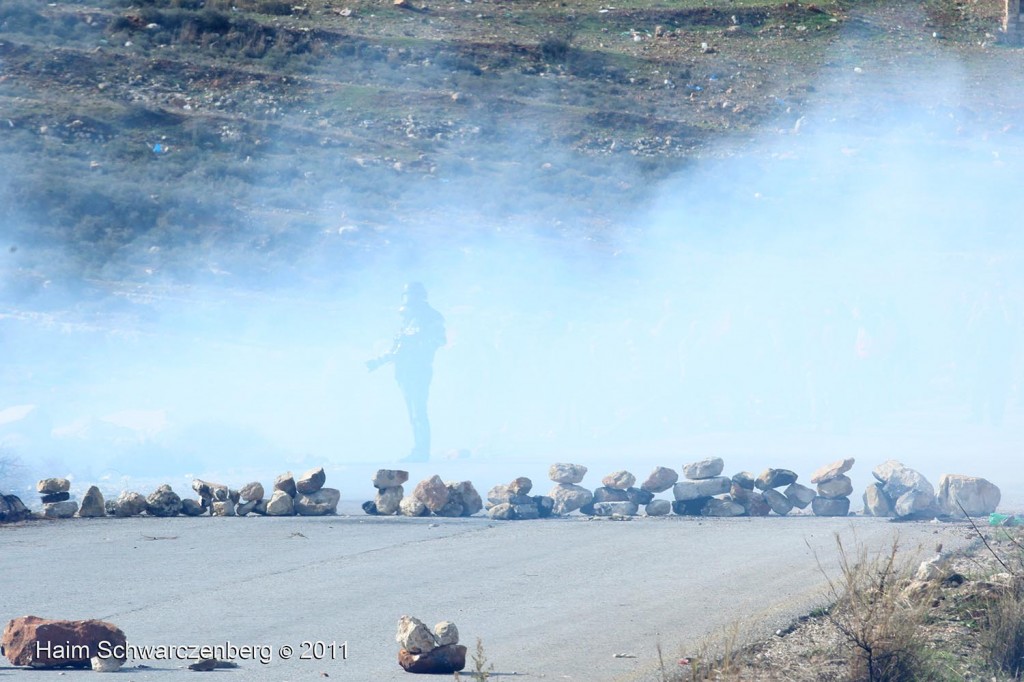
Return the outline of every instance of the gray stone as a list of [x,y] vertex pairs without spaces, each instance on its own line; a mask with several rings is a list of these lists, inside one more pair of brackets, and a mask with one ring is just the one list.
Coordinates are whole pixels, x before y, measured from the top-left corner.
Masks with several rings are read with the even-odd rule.
[[395,470],[381,469],[377,471],[372,479],[372,485],[376,488],[380,490],[393,487],[401,486],[408,481],[409,475],[409,471],[399,470]]
[[488,517],[495,520],[512,520],[515,518],[512,505],[507,503],[499,503],[487,510]]
[[758,489],[767,490],[789,485],[796,482],[798,477],[796,473],[790,470],[769,468],[764,471],[755,481],[755,485]]
[[773,512],[779,515],[787,515],[793,508],[793,504],[784,494],[773,488],[768,488],[763,491],[763,498]]
[[449,492],[448,488],[439,476],[435,475],[420,482],[414,490],[413,496],[420,500],[431,512],[436,512],[443,508],[448,501]]
[[654,498],[654,493],[638,488],[633,487],[626,490],[628,501],[632,502],[638,505],[645,505],[650,503]]
[[938,510],[945,514],[962,517],[965,511],[968,516],[986,516],[994,512],[998,506],[1001,499],[1000,489],[989,481],[983,478],[954,474],[943,474],[939,480],[939,487],[936,497],[936,503]]
[[568,514],[579,509],[583,506],[591,503],[593,499],[593,495],[590,491],[575,484],[563,483],[558,483],[551,491],[548,496],[552,498],[554,502],[553,511],[556,515]]
[[532,489],[532,479],[525,477],[518,477],[506,486],[508,493],[515,495],[528,495]]
[[672,510],[675,514],[685,516],[699,516],[707,502],[713,498],[705,497],[688,500],[677,500],[672,503]]
[[394,515],[399,511],[401,502],[404,495],[404,488],[400,485],[378,489],[374,502],[378,514],[383,515]]
[[636,478],[632,473],[624,470],[620,470],[612,473],[606,476],[602,479],[603,486],[611,489],[626,490],[634,485]]
[[257,502],[256,502],[252,510],[252,512],[258,515],[263,516],[267,515],[267,510],[268,500],[265,498]]
[[293,497],[283,490],[276,489],[267,503],[266,512],[267,516],[291,516],[295,514]]
[[483,500],[470,481],[460,481],[456,482],[450,481],[446,483],[449,495],[449,503],[458,503],[462,508],[460,516],[471,516],[482,510],[483,506]]
[[181,513],[188,516],[198,516],[203,514],[205,510],[199,501],[191,498],[184,498],[181,503]]
[[373,500],[364,501],[361,505],[361,509],[368,515],[379,515],[378,510],[376,505]]
[[338,503],[340,499],[340,491],[332,488],[321,488],[310,494],[299,493],[294,500],[294,507],[297,514],[307,516],[313,516],[332,515],[336,513]]
[[200,479],[193,479],[191,486],[194,491],[199,495],[201,499],[207,501],[207,507],[209,507],[209,502],[215,499],[224,501],[230,499],[230,491],[226,485],[204,481]]
[[811,503],[812,512],[817,516],[828,517],[847,516],[849,512],[850,502],[849,498],[832,498],[816,497]]
[[625,490],[620,490],[608,487],[599,487],[594,490],[592,501],[595,505],[599,503],[608,502],[624,502],[629,501],[629,493]]
[[905,492],[896,499],[893,506],[896,517],[902,517],[933,512],[935,499],[933,495],[924,490],[912,489]]
[[855,462],[855,458],[847,458],[838,460],[820,468],[814,472],[810,479],[811,484],[817,484],[825,482],[844,474],[850,470]]
[[146,498],[146,511],[150,516],[165,517],[170,517],[178,515],[181,509],[181,499],[168,485],[163,485]]
[[672,469],[660,466],[655,468],[641,486],[641,489],[654,493],[659,493],[670,489],[678,480],[678,473]]
[[663,516],[668,514],[671,510],[671,504],[668,500],[656,499],[647,504],[645,508],[645,512],[647,516]]
[[211,507],[213,516],[225,517],[236,516],[235,503],[230,500],[213,500]]
[[883,490],[883,484],[880,482],[875,482],[868,486],[863,496],[864,510],[864,515],[879,517],[891,517],[895,515],[892,501],[888,497]]
[[685,478],[691,480],[697,480],[713,478],[720,476],[724,468],[724,459],[715,457],[706,459],[696,462],[683,465],[682,470]]
[[116,501],[116,511],[115,515],[118,517],[129,517],[138,515],[146,510],[146,499],[140,493],[125,491],[120,494]]
[[435,624],[433,632],[438,646],[454,645],[459,643],[459,632],[457,627],[452,621],[443,621]]
[[906,468],[902,463],[896,460],[887,460],[887,461],[877,466],[871,471],[874,478],[883,484],[887,483],[889,479],[895,471]]
[[549,518],[554,514],[553,510],[554,506],[554,500],[547,496],[537,495],[532,498],[537,509],[540,518]]
[[295,486],[297,495],[309,495],[315,493],[324,487],[326,479],[326,475],[322,467],[317,467],[306,472],[299,478],[295,482]]
[[493,486],[487,494],[487,501],[493,504],[499,504],[508,502],[513,495],[508,486],[503,484]]
[[24,504],[20,498],[12,494],[0,495],[0,523],[8,522],[9,523],[17,522],[29,519],[32,515],[30,510]]
[[833,498],[847,497],[853,493],[853,487],[852,480],[846,475],[841,474],[817,484],[817,491],[819,496],[827,498]]
[[749,490],[754,490],[755,488],[756,477],[750,472],[743,471],[732,476],[732,481],[742,488]]
[[418,499],[412,496],[402,497],[399,508],[401,515],[411,517],[429,516],[430,512],[424,504]]
[[719,499],[711,498],[705,505],[701,512],[703,516],[718,517],[730,517],[741,516],[745,514],[746,510],[744,506],[728,498]]
[[274,490],[281,491],[294,498],[297,493],[296,484],[292,472],[289,471],[279,475],[275,480],[274,485]]
[[615,515],[624,516],[633,516],[637,514],[638,510],[638,504],[626,501],[621,502],[596,502],[593,504],[594,510],[594,514],[598,516],[611,516]]
[[396,640],[401,648],[411,653],[422,653],[430,651],[438,646],[437,641],[433,633],[418,619],[404,614],[399,621]]
[[235,508],[235,515],[241,517],[247,516],[248,514],[253,512],[256,506],[261,500],[252,500],[240,503]]
[[70,491],[70,480],[65,478],[48,478],[38,481],[37,486],[37,492],[44,494],[50,494]]
[[883,487],[884,492],[891,499],[896,500],[907,492],[914,491],[926,494],[934,499],[935,493],[933,486],[924,476],[915,470],[908,467],[894,467],[889,473],[888,477]]
[[540,518],[540,514],[539,510],[535,504],[511,504],[513,518],[517,520],[531,520]]
[[805,509],[813,500],[816,495],[814,490],[798,483],[794,483],[787,487],[784,493],[794,506],[800,509]]
[[48,503],[62,502],[71,499],[71,496],[69,492],[61,492],[57,493],[52,493],[41,496],[41,502],[45,504]]
[[81,502],[81,506],[78,512],[79,517],[86,518],[105,517],[106,513],[104,497],[100,491],[96,486],[91,486],[84,495]]
[[464,507],[460,500],[450,498],[446,504],[440,509],[434,512],[437,516],[455,518],[463,516]]
[[587,471],[587,467],[582,465],[563,463],[555,463],[549,469],[549,478],[556,483],[573,484],[579,484],[583,479]]
[[78,502],[73,500],[67,500],[59,502],[43,504],[42,517],[49,519],[61,519],[73,517],[78,510]]
[[258,501],[264,498],[265,491],[261,483],[257,482],[251,482],[242,487],[239,491],[240,499],[246,502],[253,502]]
[[707,479],[679,481],[673,487],[673,495],[677,501],[686,501],[723,494],[729,492],[732,483],[731,479],[722,476]]

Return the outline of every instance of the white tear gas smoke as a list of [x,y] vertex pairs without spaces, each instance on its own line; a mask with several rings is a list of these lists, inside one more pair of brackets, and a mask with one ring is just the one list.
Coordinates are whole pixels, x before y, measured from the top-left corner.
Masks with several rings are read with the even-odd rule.
[[[386,372],[368,373],[363,362],[390,347],[403,283],[419,279],[447,321],[448,344],[437,353],[430,399],[434,461],[451,459],[488,486],[522,474],[541,478],[548,462],[571,461],[644,475],[647,469],[719,454],[731,469],[783,467],[805,472],[837,457],[856,456],[860,471],[894,457],[934,477],[943,472],[973,473],[1004,483],[1022,433],[1022,309],[1024,278],[1019,212],[1020,146],[1016,138],[956,137],[956,124],[907,94],[909,102],[857,130],[833,111],[810,112],[801,134],[770,135],[724,159],[701,164],[661,186],[653,207],[635,207],[634,229],[594,240],[541,237],[543,228],[485,230],[458,222],[476,212],[472,177],[445,193],[447,205],[422,197],[417,206],[443,219],[443,239],[397,238],[358,269],[330,269],[321,252],[290,268],[290,283],[267,282],[257,290],[206,283],[104,284],[108,299],[67,301],[55,312],[26,311],[10,298],[1,319],[4,349],[0,437],[41,475],[77,472],[79,477],[158,476],[238,470],[272,473],[305,464],[389,467],[410,450],[411,438],[400,391]],[[543,161],[538,150],[518,151],[534,165]],[[108,303],[123,301],[124,315]]]

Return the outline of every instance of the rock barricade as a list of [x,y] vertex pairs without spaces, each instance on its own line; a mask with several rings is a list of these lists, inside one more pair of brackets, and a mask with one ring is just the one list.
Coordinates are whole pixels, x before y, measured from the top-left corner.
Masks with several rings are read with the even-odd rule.
[[[873,469],[872,474],[880,485],[873,491],[870,486],[865,492],[865,512],[891,510],[891,515],[900,518],[918,518],[923,519],[934,518],[938,512],[934,489],[932,485],[920,472],[905,466],[899,461],[889,460]],[[869,509],[868,502],[869,495],[872,503]]]
[[811,509],[816,516],[847,516],[850,508],[850,501],[849,497],[853,492],[852,480],[845,474],[851,469],[855,462],[855,458],[846,458],[831,463],[820,468],[812,475],[811,482],[817,485],[817,495],[812,501]]
[[24,504],[20,498],[12,494],[8,495],[0,495],[0,523],[23,521],[31,517],[31,512]]

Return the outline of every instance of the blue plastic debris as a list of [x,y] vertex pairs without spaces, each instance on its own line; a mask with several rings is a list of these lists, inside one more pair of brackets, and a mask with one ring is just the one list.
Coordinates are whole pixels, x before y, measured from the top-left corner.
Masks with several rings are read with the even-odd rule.
[[156,154],[160,154],[165,153],[166,149],[161,143],[155,143],[152,150]]

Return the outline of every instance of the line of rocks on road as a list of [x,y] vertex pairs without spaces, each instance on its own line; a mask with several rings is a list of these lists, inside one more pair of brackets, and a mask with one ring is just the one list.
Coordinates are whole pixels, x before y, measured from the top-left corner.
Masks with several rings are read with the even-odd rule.
[[[627,518],[639,515],[642,508],[644,516],[710,516],[714,517],[788,515],[798,508],[819,517],[849,516],[854,482],[847,474],[855,463],[854,457],[837,460],[816,470],[810,478],[811,488],[798,482],[798,473],[787,469],[768,468],[757,476],[743,471],[730,477],[721,475],[725,467],[723,458],[709,458],[682,466],[682,481],[677,471],[659,465],[637,488],[635,475],[623,469],[604,476],[601,486],[592,491],[580,485],[589,470],[583,464],[555,463],[548,470],[555,487],[546,495],[532,495],[533,483],[528,477],[519,477],[507,484],[496,485],[487,493],[486,514],[494,520],[529,520],[578,513],[589,516]],[[864,495],[864,515],[894,517],[907,520],[963,515],[960,506],[972,517],[993,513],[999,501],[999,489],[984,478],[947,474],[942,477],[938,494],[922,474],[892,459],[872,471],[878,482],[870,485]],[[378,492],[375,500],[365,502],[362,509],[372,515],[441,516],[471,515],[470,507],[445,507],[448,493],[458,500],[457,490],[470,482],[444,483],[437,475],[423,481],[406,497],[402,486],[408,479],[408,472],[397,470],[379,470],[372,481]],[[672,500],[655,498],[657,494],[672,490]]]
[[[840,459],[816,470],[810,478],[811,488],[798,482],[796,471],[768,468],[756,477],[748,471],[725,477],[722,458],[709,458],[684,465],[679,473],[667,467],[656,467],[639,487],[635,475],[622,469],[603,477],[601,486],[592,491],[580,485],[589,470],[583,464],[555,463],[548,470],[554,486],[547,495],[533,494],[533,481],[523,476],[489,490],[486,505],[470,481],[444,481],[435,475],[421,481],[408,496],[404,491],[408,471],[380,469],[371,480],[377,495],[363,504],[363,511],[371,515],[465,517],[484,510],[495,520],[530,520],[577,513],[590,516],[626,518],[643,514],[647,516],[786,516],[798,508],[819,516],[848,516],[853,485],[848,473],[856,460]],[[43,510],[35,515],[14,495],[0,495],[0,522],[40,518],[158,516],[279,516],[336,514],[341,492],[325,487],[326,475],[322,467],[309,470],[297,479],[289,471],[278,476],[268,499],[261,483],[253,481],[236,490],[222,484],[195,479],[191,484],[199,499],[182,498],[165,484],[147,496],[125,490],[117,499],[105,501],[97,486],[90,486],[79,502],[71,498],[69,479],[51,478],[38,481]],[[1000,500],[999,488],[983,478],[944,473],[937,489],[919,472],[891,459],[872,470],[875,481],[863,492],[864,515],[910,520],[942,517],[983,516],[995,512]],[[655,498],[671,489],[673,500]]]
[[4,495],[0,504],[0,521],[19,521],[35,517],[48,519],[114,517],[123,518],[143,515],[158,517],[191,516],[244,516],[248,515],[273,516],[322,516],[336,513],[340,497],[340,490],[325,487],[326,475],[321,466],[308,471],[296,479],[290,471],[277,476],[270,497],[266,498],[264,486],[258,482],[251,482],[236,490],[222,484],[193,479],[192,488],[199,498],[183,498],[165,483],[147,496],[133,491],[124,491],[115,500],[105,500],[97,486],[89,486],[80,503],[70,497],[71,482],[65,478],[49,478],[38,481],[37,490],[41,495],[42,511],[35,515],[14,495]]

